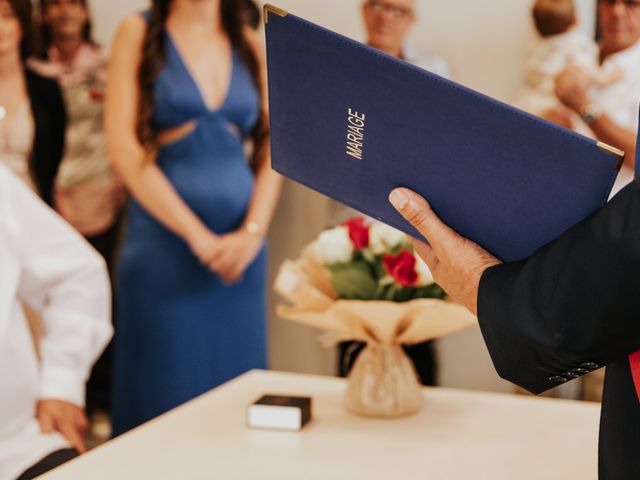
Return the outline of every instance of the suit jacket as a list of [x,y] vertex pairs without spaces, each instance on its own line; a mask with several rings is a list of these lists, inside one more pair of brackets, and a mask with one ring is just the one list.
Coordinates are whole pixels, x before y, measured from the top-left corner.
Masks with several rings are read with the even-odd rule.
[[64,153],[65,132],[67,119],[61,91],[56,81],[42,77],[28,69],[25,72],[27,88],[31,106],[35,127],[34,141],[30,161],[31,174],[40,195],[47,204],[53,205],[53,195],[55,179]]
[[496,369],[501,377],[537,394],[601,367],[607,366],[600,429],[600,478],[606,480],[640,479],[640,404],[631,375],[628,356],[640,348],[640,184],[637,179],[623,190],[605,207],[523,261],[499,265],[488,269],[481,279],[478,298],[478,312],[481,329]]

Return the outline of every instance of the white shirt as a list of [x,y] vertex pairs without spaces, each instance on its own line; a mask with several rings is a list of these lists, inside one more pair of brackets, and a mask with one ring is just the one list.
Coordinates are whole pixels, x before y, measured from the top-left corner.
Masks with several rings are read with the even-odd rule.
[[[61,399],[83,407],[85,384],[91,367],[111,336],[109,283],[104,262],[86,241],[41,201],[16,177],[0,164],[0,480],[12,479],[53,451],[70,446],[60,434],[42,434],[34,416],[36,404],[39,398]],[[42,314],[44,333],[40,346],[40,362],[35,354],[32,337],[22,307],[23,302]]]
[[446,61],[436,55],[419,52],[410,45],[406,45],[403,49],[403,56],[405,61],[426,70],[448,79],[451,77],[450,68]]
[[[593,89],[591,96],[592,101],[596,105],[619,126],[629,131],[636,132],[638,128],[638,119],[640,103],[640,41],[630,48],[609,56],[605,60],[601,69],[606,73],[618,71],[622,72],[622,78],[608,86]],[[613,194],[617,193],[620,189],[633,180],[633,172],[631,168],[623,166],[614,187]]]

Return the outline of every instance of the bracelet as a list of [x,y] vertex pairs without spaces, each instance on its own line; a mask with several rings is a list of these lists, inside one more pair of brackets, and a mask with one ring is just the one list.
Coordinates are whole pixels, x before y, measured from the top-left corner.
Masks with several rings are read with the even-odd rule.
[[261,229],[258,223],[254,222],[248,222],[245,226],[244,228],[246,232],[252,235],[256,235],[260,233]]

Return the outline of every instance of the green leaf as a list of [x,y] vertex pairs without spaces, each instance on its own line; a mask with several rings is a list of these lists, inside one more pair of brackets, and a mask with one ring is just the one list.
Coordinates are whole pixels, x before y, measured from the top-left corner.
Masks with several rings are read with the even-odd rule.
[[374,270],[374,274],[377,279],[380,280],[387,276],[388,274],[382,260],[382,257],[378,257],[372,264],[372,266]]
[[406,302],[411,300],[414,298],[415,288],[407,287],[400,287],[398,289],[394,300],[397,302]]
[[383,293],[382,300],[391,301],[395,301],[396,294],[398,289],[398,285],[392,283],[385,287],[385,291]]
[[385,296],[381,299],[401,303],[411,301],[417,299],[431,298],[438,299],[445,299],[446,295],[442,288],[435,284],[424,287],[403,287],[395,283],[392,288],[385,291]]
[[391,255],[395,256],[399,255],[402,251],[408,251],[412,253],[413,253],[414,250],[412,244],[403,242],[391,249],[390,252]]
[[356,260],[344,263],[339,263],[331,265],[327,265],[327,268],[333,273],[337,273],[346,270],[351,270],[356,269],[370,276],[371,271],[369,266],[366,261],[362,260]]
[[366,248],[361,251],[362,258],[370,264],[374,264],[376,263],[376,259],[374,254],[373,253],[370,248]]
[[414,290],[416,290],[414,298],[426,298],[445,299],[446,295],[445,291],[438,285],[434,283],[428,286],[419,287]]
[[356,263],[352,264],[344,264],[339,268],[332,268],[333,273],[331,280],[334,289],[340,298],[351,300],[370,300],[376,298],[377,286],[377,282],[372,278],[370,270],[366,263]]

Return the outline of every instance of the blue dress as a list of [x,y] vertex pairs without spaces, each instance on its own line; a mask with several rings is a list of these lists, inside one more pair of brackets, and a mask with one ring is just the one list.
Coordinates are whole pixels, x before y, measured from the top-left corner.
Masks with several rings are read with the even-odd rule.
[[[224,285],[219,277],[200,264],[184,240],[170,232],[133,200],[129,206],[126,235],[118,267],[116,325],[112,416],[114,435],[118,435],[187,401],[251,369],[266,368],[266,253],[264,248],[245,274],[241,283],[231,286]],[[154,88],[155,105],[154,126],[160,132],[195,120],[198,126],[185,137],[159,149],[157,164],[186,203],[214,233],[223,234],[241,228],[253,194],[254,178],[244,152],[244,140],[258,120],[260,99],[251,75],[234,48],[232,76],[226,98],[219,109],[212,110],[207,105],[170,35],[165,32],[166,66],[156,80]]]

